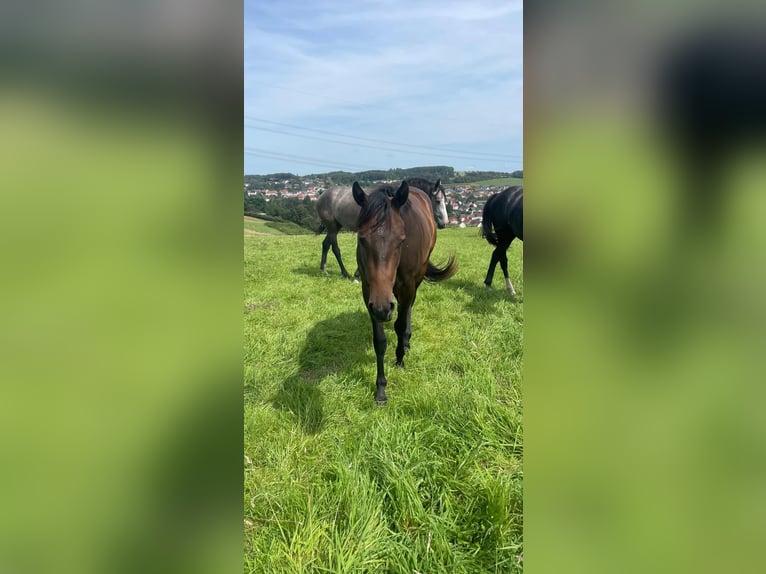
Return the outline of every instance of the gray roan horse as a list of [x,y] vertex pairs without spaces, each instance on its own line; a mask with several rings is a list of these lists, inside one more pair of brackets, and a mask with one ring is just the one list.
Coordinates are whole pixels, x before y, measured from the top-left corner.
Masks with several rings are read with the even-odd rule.
[[[326,274],[326,263],[328,251],[331,248],[339,264],[343,277],[351,278],[343,264],[337,240],[337,235],[340,229],[344,227],[352,231],[356,231],[360,208],[352,196],[352,188],[344,187],[335,187],[327,190],[319,198],[316,206],[319,216],[327,230],[327,234],[322,244],[321,271]],[[440,229],[446,227],[448,220],[446,208],[446,194],[439,178],[434,184],[423,178],[408,178],[408,185],[422,190],[429,196],[436,223]]]
[[372,322],[373,340],[377,363],[376,391],[375,399],[378,404],[384,404],[387,399],[385,392],[387,381],[384,370],[384,360],[387,344],[383,323],[391,321],[395,306],[394,297],[398,303],[398,312],[394,327],[397,335],[396,366],[404,367],[404,353],[410,348],[411,328],[411,312],[419,285],[425,279],[432,282],[444,281],[458,272],[455,257],[451,256],[446,266],[439,268],[428,260],[436,242],[436,228],[428,195],[418,188],[410,187],[405,179],[398,188],[385,184],[373,187],[367,195],[356,181],[352,187],[353,200],[361,207],[357,225],[357,261],[361,277],[363,300]]
[[507,289],[515,296],[515,291],[509,277],[506,251],[515,237],[523,241],[523,186],[513,186],[489,197],[483,209],[481,233],[491,245],[495,246],[484,283],[488,289],[491,288],[495,267],[499,261],[504,275]]

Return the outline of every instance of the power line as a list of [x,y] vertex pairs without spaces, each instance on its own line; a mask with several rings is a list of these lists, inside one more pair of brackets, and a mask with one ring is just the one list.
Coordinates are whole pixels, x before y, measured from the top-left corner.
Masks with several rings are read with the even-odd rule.
[[361,147],[375,150],[428,156],[433,157],[470,160],[471,161],[480,161],[497,162],[498,158],[478,157],[474,157],[441,153],[408,150],[377,146],[355,142],[346,142],[338,140],[288,132],[287,131],[245,124],[248,127],[262,131],[306,139],[357,147]]
[[[503,160],[516,159],[521,159],[522,156],[511,154],[481,153],[462,150],[451,150],[432,146],[428,146],[370,138],[356,136],[315,128],[311,128],[283,122],[279,122],[253,116],[245,115],[244,119],[279,126],[329,135],[342,137],[350,139],[369,142],[373,143],[393,145],[404,147],[437,151],[443,154],[452,152],[460,154],[473,155],[480,155],[480,159],[492,157]],[[476,158],[460,158],[463,159],[478,159]]]
[[289,154],[284,154],[256,148],[246,147],[244,150],[245,154],[264,158],[288,161],[327,168],[336,169],[343,171],[353,171],[348,168],[353,168],[364,171],[373,169],[368,166],[364,166],[352,164],[338,164],[326,161],[319,158],[314,158]]

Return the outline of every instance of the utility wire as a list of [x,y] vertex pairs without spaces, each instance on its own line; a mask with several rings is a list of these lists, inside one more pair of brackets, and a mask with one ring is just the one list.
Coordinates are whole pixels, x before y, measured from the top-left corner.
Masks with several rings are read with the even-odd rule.
[[323,160],[319,158],[314,158],[289,154],[284,154],[256,148],[246,147],[244,150],[245,154],[265,158],[273,159],[296,162],[328,168],[337,169],[343,171],[354,171],[348,168],[354,168],[363,171],[375,169],[368,166],[364,166],[352,164],[337,164]]
[[479,161],[498,162],[497,158],[483,158],[422,151],[406,150],[387,147],[376,146],[357,142],[346,142],[338,140],[288,132],[287,131],[245,124],[246,126],[256,130],[306,139],[357,147],[361,147],[376,150],[436,157],[456,159],[461,159],[473,161]]
[[[512,159],[521,159],[522,156],[511,154],[484,153],[461,150],[453,150],[441,148],[433,146],[428,146],[370,138],[339,133],[327,130],[306,127],[288,123],[269,120],[245,114],[244,119],[278,126],[335,136],[356,140],[374,143],[393,145],[404,147],[437,151],[443,154],[455,153],[478,156],[481,158],[487,158],[492,157],[505,160]],[[262,129],[255,126],[249,126],[258,129]]]

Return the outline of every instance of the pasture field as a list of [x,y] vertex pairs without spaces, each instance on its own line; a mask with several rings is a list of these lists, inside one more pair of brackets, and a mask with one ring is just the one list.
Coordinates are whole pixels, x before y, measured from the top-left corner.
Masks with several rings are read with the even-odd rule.
[[263,234],[274,235],[283,235],[280,231],[265,225],[270,222],[254,217],[244,216],[244,233],[246,237]]
[[[440,284],[421,284],[412,315],[412,348],[405,357],[406,369],[395,368],[393,321],[385,326],[389,342],[386,360],[388,405],[374,405],[375,358],[370,324],[358,284],[342,278],[332,253],[328,258],[328,277],[319,272],[322,235],[244,237],[244,295],[244,571],[256,573],[506,573],[522,571],[522,415],[521,392],[523,307],[522,244],[515,241],[508,253],[511,278],[519,294],[515,300],[505,291],[499,266],[493,291],[486,291],[482,283],[492,249],[474,228],[440,230],[432,261],[443,264],[449,253],[456,253],[460,269],[456,276]],[[343,233],[337,238],[349,271],[355,269],[356,234]]]
[[506,178],[498,178],[474,182],[467,184],[451,184],[454,185],[487,186],[506,187],[517,185],[523,185],[523,178],[516,178],[508,177]]
[[245,237],[255,236],[264,234],[273,235],[298,235],[311,234],[311,231],[303,228],[292,222],[279,222],[263,220],[255,217],[244,216],[244,233]]

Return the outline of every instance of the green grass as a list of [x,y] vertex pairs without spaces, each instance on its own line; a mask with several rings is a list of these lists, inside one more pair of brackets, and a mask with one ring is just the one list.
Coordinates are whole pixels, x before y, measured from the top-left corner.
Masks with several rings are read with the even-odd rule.
[[[322,236],[258,236],[245,238],[244,365],[245,405],[245,571],[263,573],[448,573],[522,572],[522,443],[521,384],[523,307],[522,245],[515,241],[508,254],[512,280],[519,294],[515,300],[503,288],[502,273],[497,269],[494,290],[486,291],[482,283],[492,250],[474,228],[441,230],[432,260],[438,263],[455,251],[461,268],[454,278],[439,284],[421,284],[412,315],[412,348],[405,358],[406,369],[394,368],[395,335],[392,323],[385,326],[389,342],[386,363],[388,405],[378,408],[373,401],[375,369],[370,323],[362,301],[360,285],[341,278],[337,263],[330,254],[327,277],[318,271]],[[340,234],[339,242],[348,270],[355,269],[355,234]]]
[[271,235],[311,235],[311,231],[296,224],[291,222],[286,222],[268,221],[252,217],[244,216],[244,222],[245,236],[252,236],[264,234]]
[[506,178],[500,178],[485,180],[463,184],[454,184],[454,185],[477,186],[487,186],[506,187],[516,185],[523,185],[523,179],[517,178],[508,177]]
[[244,216],[244,227],[246,236],[250,236],[259,234],[278,235],[283,235],[282,232],[267,225],[271,222],[257,218],[246,216]]

